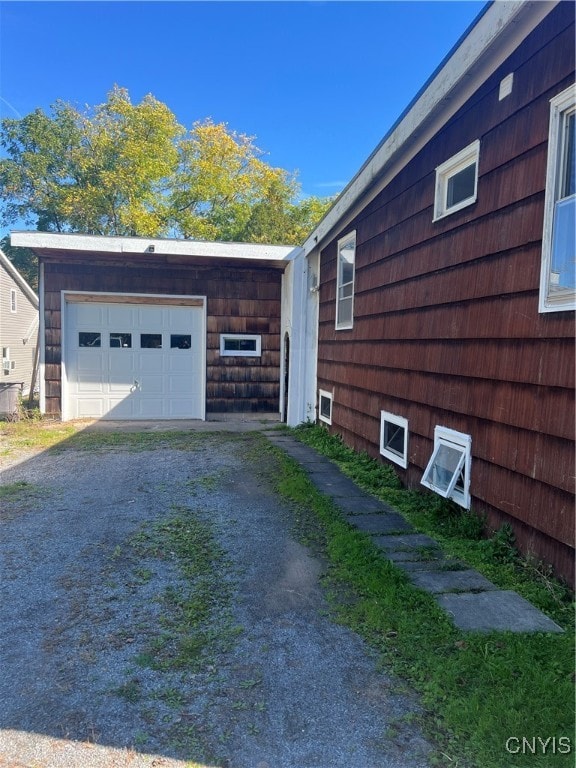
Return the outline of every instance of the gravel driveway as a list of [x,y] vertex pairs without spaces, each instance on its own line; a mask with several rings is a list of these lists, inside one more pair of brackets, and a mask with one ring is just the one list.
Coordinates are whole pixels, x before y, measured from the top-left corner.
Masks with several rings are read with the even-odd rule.
[[[417,703],[397,682],[377,670],[376,659],[358,636],[331,621],[320,581],[325,565],[296,540],[293,510],[275,495],[270,478],[274,472],[275,454],[262,448],[265,438],[256,434],[197,433],[185,441],[178,437],[139,444],[137,436],[124,443],[74,447],[74,439],[59,449],[33,455],[2,470],[1,485],[11,493],[0,497],[0,766],[40,768],[76,768],[216,766],[220,768],[412,768],[426,765],[426,743],[408,720]],[[183,554],[192,536],[196,555],[185,562]]]

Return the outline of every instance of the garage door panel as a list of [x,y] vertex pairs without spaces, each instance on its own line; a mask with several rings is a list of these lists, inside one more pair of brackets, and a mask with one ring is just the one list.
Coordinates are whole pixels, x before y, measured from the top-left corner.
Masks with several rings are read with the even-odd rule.
[[79,418],[88,417],[103,417],[104,414],[103,403],[101,399],[90,399],[84,398],[78,401],[75,416]]
[[65,372],[67,377],[67,416],[90,416],[113,419],[164,418],[204,418],[205,345],[206,341],[204,311],[203,307],[162,306],[83,303],[68,303],[66,310]]

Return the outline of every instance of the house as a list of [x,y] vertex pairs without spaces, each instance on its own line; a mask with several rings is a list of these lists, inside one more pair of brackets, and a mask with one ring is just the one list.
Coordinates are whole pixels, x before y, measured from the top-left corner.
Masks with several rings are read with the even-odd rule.
[[495,3],[488,6],[420,91],[303,246],[312,280],[318,283],[318,354],[308,373],[307,397],[317,396],[318,419],[354,447],[393,465],[407,486],[424,488],[451,499],[462,508],[485,514],[493,529],[509,522],[521,549],[550,564],[570,582],[574,577],[575,178],[575,6],[573,2]]
[[2,368],[0,372],[0,412],[4,412],[4,402],[13,401],[13,397],[7,395],[8,391],[17,390],[25,394],[29,392],[33,383],[38,337],[38,297],[4,253],[0,249],[0,345],[2,353]]
[[207,418],[210,414],[276,411],[291,425],[316,418],[354,447],[392,464],[407,486],[427,489],[486,516],[491,526],[512,525],[520,548],[553,565],[558,575],[574,580],[574,354],[575,316],[574,241],[575,5],[570,2],[497,2],[488,5],[419,92],[301,248],[14,232],[11,244],[33,248],[40,260],[42,409],[65,418]]

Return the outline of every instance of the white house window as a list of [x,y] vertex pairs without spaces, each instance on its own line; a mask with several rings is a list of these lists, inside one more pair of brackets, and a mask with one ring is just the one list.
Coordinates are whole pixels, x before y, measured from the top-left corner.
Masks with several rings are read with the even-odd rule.
[[547,312],[571,310],[576,309],[576,225],[575,142],[576,84],[551,99],[545,203],[543,230],[539,312]]
[[12,313],[16,313],[17,311],[17,293],[15,289],[11,289],[10,292],[10,309]]
[[477,198],[478,166],[480,142],[477,140],[447,161],[436,168],[436,178],[434,220],[436,220],[453,213],[475,202]]
[[353,327],[353,308],[355,265],[356,233],[352,232],[344,238],[338,241],[337,289],[336,304],[336,329],[349,329]]
[[470,509],[470,495],[469,491],[471,462],[471,436],[444,427],[436,426],[434,434],[434,450],[422,477],[421,483],[443,497],[452,499],[458,504],[466,509]]
[[389,413],[385,411],[381,411],[380,448],[380,453],[384,456],[405,469],[407,466],[408,426],[408,422],[405,418]]
[[257,357],[261,356],[261,335],[231,334],[221,334],[220,339],[220,352],[221,356],[238,356]]
[[323,390],[319,390],[319,420],[328,424],[332,424],[332,410],[333,394]]

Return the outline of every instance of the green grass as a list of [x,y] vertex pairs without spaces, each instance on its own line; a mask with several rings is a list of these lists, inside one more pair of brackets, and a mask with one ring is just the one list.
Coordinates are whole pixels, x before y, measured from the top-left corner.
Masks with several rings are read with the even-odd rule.
[[187,507],[174,505],[169,516],[156,524],[148,527],[132,538],[131,545],[140,558],[175,559],[184,580],[180,584],[167,586],[160,599],[162,609],[157,632],[149,641],[137,660],[140,665],[160,670],[176,669],[198,671],[209,665],[214,655],[225,650],[241,630],[232,624],[230,611],[231,587],[225,576],[228,569],[223,550],[219,547],[209,524],[203,521],[197,512]]
[[[566,628],[566,634],[466,633],[457,629],[431,595],[412,586],[405,573],[383,558],[368,536],[351,527],[328,498],[318,492],[298,464],[274,448],[281,465],[276,482],[278,492],[295,503],[301,532],[306,541],[321,549],[331,565],[326,580],[337,619],[362,635],[379,653],[382,666],[408,682],[420,693],[422,706],[421,725],[437,747],[431,764],[468,768],[511,768],[529,766],[574,766],[574,674],[573,607],[569,590],[546,571],[522,560],[515,552],[507,529],[491,540],[481,538],[482,526],[477,519],[430,495],[404,490],[392,469],[345,447],[340,440],[318,427],[297,428],[293,434],[333,459],[363,487],[403,512],[416,528],[436,538],[447,554],[462,558],[503,587],[517,590]],[[509,743],[513,748],[525,738],[569,737],[571,754],[539,750],[536,754],[512,754],[505,749],[508,738],[521,738]]]

